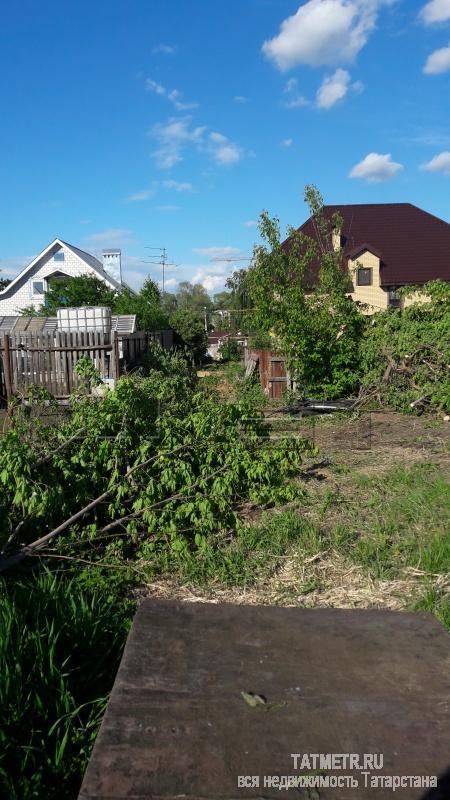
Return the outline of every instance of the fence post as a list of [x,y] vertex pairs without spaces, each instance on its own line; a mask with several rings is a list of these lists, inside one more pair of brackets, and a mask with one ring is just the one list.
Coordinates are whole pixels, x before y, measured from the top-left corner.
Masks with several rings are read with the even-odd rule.
[[114,330],[113,335],[113,376],[116,383],[119,379],[120,375],[119,345],[118,338],[118,332]]
[[9,334],[5,334],[4,337],[3,360],[4,364],[5,386],[6,393],[6,397],[8,404],[12,398],[12,387],[11,364],[10,339]]

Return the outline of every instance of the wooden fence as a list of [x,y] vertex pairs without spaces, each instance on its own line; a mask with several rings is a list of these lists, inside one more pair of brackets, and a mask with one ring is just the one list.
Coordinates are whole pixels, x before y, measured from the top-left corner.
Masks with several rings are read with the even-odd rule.
[[245,348],[244,353],[246,367],[250,371],[251,368],[258,369],[261,387],[265,394],[270,398],[278,398],[282,396],[287,389],[293,388],[293,384],[286,368],[286,359],[280,355],[271,350],[265,349],[255,349]]
[[58,331],[49,333],[21,333],[5,334],[0,341],[0,396],[9,401],[13,396],[22,395],[31,385],[43,386],[56,398],[67,398],[83,381],[74,368],[82,356],[88,356],[99,373],[103,382],[113,384],[121,374],[136,365],[148,347],[150,341],[159,341],[164,348],[172,347],[172,331],[142,332],[120,336],[115,332],[63,332]]

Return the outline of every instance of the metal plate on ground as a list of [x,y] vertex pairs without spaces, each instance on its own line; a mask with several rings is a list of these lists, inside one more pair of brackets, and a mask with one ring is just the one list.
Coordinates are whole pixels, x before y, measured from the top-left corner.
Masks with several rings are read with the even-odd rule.
[[[114,687],[81,790],[80,800],[167,799],[306,798],[325,800],[398,797],[407,800],[428,797],[427,788],[412,785],[392,791],[380,776],[440,776],[450,767],[450,637],[431,615],[372,610],[307,609],[144,600],[137,611]],[[322,786],[287,788],[287,776],[322,779]],[[333,762],[334,770],[325,759],[332,755],[346,757]],[[365,769],[356,769],[355,756],[363,768],[365,755],[370,757]],[[382,769],[372,768],[371,755],[378,766],[382,757]]]

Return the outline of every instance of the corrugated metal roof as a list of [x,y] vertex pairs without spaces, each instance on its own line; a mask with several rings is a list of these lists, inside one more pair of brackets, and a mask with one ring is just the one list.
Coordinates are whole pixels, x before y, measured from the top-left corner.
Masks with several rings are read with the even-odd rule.
[[[389,203],[383,204],[330,205],[324,206],[324,214],[329,220],[336,212],[344,219],[341,230],[342,252],[342,267],[346,269],[348,256],[365,243],[369,243],[369,248],[380,255],[380,281],[382,286],[421,284],[439,278],[450,282],[450,225],[443,220],[409,203]],[[309,218],[298,230],[316,240],[316,234],[313,219]],[[305,277],[305,282],[313,286],[317,278],[317,265],[313,264]],[[289,238],[284,244],[288,246]]]
[[[37,333],[41,332],[46,333],[51,333],[57,330],[57,317],[37,317],[15,316],[0,317],[0,334],[15,332],[20,332]],[[134,333],[136,330],[136,315],[113,315],[111,318],[111,329],[123,335]]]
[[111,319],[112,325],[112,329],[120,333],[125,334],[134,333],[136,330],[136,315],[123,315],[115,316],[113,315]]

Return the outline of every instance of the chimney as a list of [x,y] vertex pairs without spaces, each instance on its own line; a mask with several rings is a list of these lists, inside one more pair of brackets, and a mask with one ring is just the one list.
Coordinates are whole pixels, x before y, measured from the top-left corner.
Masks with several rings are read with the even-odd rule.
[[339,251],[341,248],[341,230],[339,229],[333,229],[332,234],[332,247],[334,251]]
[[122,284],[121,263],[121,249],[109,249],[107,250],[102,250],[102,262],[104,271],[110,275],[116,282]]

